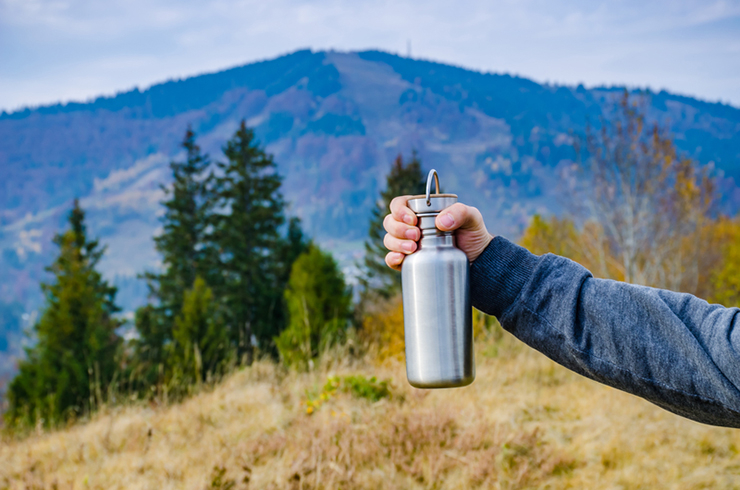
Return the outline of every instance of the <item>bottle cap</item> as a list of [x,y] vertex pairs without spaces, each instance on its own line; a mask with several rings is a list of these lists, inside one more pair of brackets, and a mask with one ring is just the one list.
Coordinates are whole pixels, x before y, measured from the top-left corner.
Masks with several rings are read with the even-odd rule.
[[[426,186],[426,194],[413,196],[409,198],[408,203],[409,208],[417,214],[437,213],[450,206],[458,201],[458,196],[454,194],[441,194],[439,191],[439,179],[436,170],[432,169],[428,175]],[[431,187],[433,179],[436,185],[436,193],[431,193]]]

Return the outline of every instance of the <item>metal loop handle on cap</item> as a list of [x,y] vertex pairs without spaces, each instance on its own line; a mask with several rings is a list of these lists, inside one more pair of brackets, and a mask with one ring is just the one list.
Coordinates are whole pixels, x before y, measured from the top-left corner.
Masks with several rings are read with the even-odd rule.
[[439,184],[438,175],[435,169],[431,169],[428,174],[426,186],[426,202],[427,206],[431,206],[431,199],[430,194],[431,188],[432,178],[433,176],[436,186],[436,194],[440,194],[439,188]]

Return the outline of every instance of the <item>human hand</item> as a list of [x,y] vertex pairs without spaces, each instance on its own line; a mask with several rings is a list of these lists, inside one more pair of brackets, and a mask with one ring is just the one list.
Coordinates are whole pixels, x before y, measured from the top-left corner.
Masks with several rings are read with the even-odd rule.
[[[445,209],[435,218],[435,226],[442,231],[449,231],[458,230],[455,234],[457,247],[467,254],[468,260],[472,262],[477,259],[493,238],[488,232],[479,209],[461,203],[457,203]],[[399,271],[405,256],[414,252],[418,247],[416,242],[420,239],[420,229],[416,226],[417,218],[415,214],[407,205],[407,201],[412,196],[401,196],[393,199],[390,205],[391,214],[387,215],[384,220],[384,227],[387,233],[384,239],[384,245],[390,250],[385,259],[387,266]]]

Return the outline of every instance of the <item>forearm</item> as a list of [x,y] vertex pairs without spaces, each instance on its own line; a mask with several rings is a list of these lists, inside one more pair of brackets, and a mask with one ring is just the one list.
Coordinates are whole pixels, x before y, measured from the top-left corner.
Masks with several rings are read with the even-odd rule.
[[645,398],[671,411],[698,421],[718,425],[740,427],[740,334],[734,328],[738,310],[709,304],[690,295],[593,278],[587,270],[572,261],[554,255],[536,256],[498,236],[471,266],[471,294],[474,306],[499,318],[504,328],[529,345],[561,364],[590,378]]

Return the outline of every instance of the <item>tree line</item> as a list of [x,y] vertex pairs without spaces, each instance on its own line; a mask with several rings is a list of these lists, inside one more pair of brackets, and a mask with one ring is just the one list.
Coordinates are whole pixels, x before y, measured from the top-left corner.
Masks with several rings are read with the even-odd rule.
[[141,274],[147,282],[150,302],[135,312],[133,339],[126,341],[119,335],[123,324],[115,300],[116,290],[96,269],[106,249],[87,234],[84,211],[76,199],[69,215],[69,227],[53,239],[60,252],[48,270],[54,279],[41,285],[47,301],[33,332],[36,341],[19,364],[19,371],[8,387],[5,419],[9,426],[53,425],[82,416],[119,396],[178,398],[204,382],[216,379],[235,366],[251,364],[256,351],[281,360],[285,365],[306,368],[325,350],[343,339],[363,304],[394,294],[400,287],[399,279],[383,266],[382,219],[392,196],[422,189],[422,170],[416,155],[407,164],[398,156],[387,179],[392,186],[384,191],[374,211],[365,259],[359,305],[353,305],[352,294],[335,259],[304,235],[298,217],[287,217],[276,163],[257,142],[254,132],[243,122],[222,148],[224,161],[215,161],[201,151],[194,132],[188,128],[182,143],[184,159],[171,161],[172,184],[163,186],[162,232],[153,239],[161,260],[161,269]]

